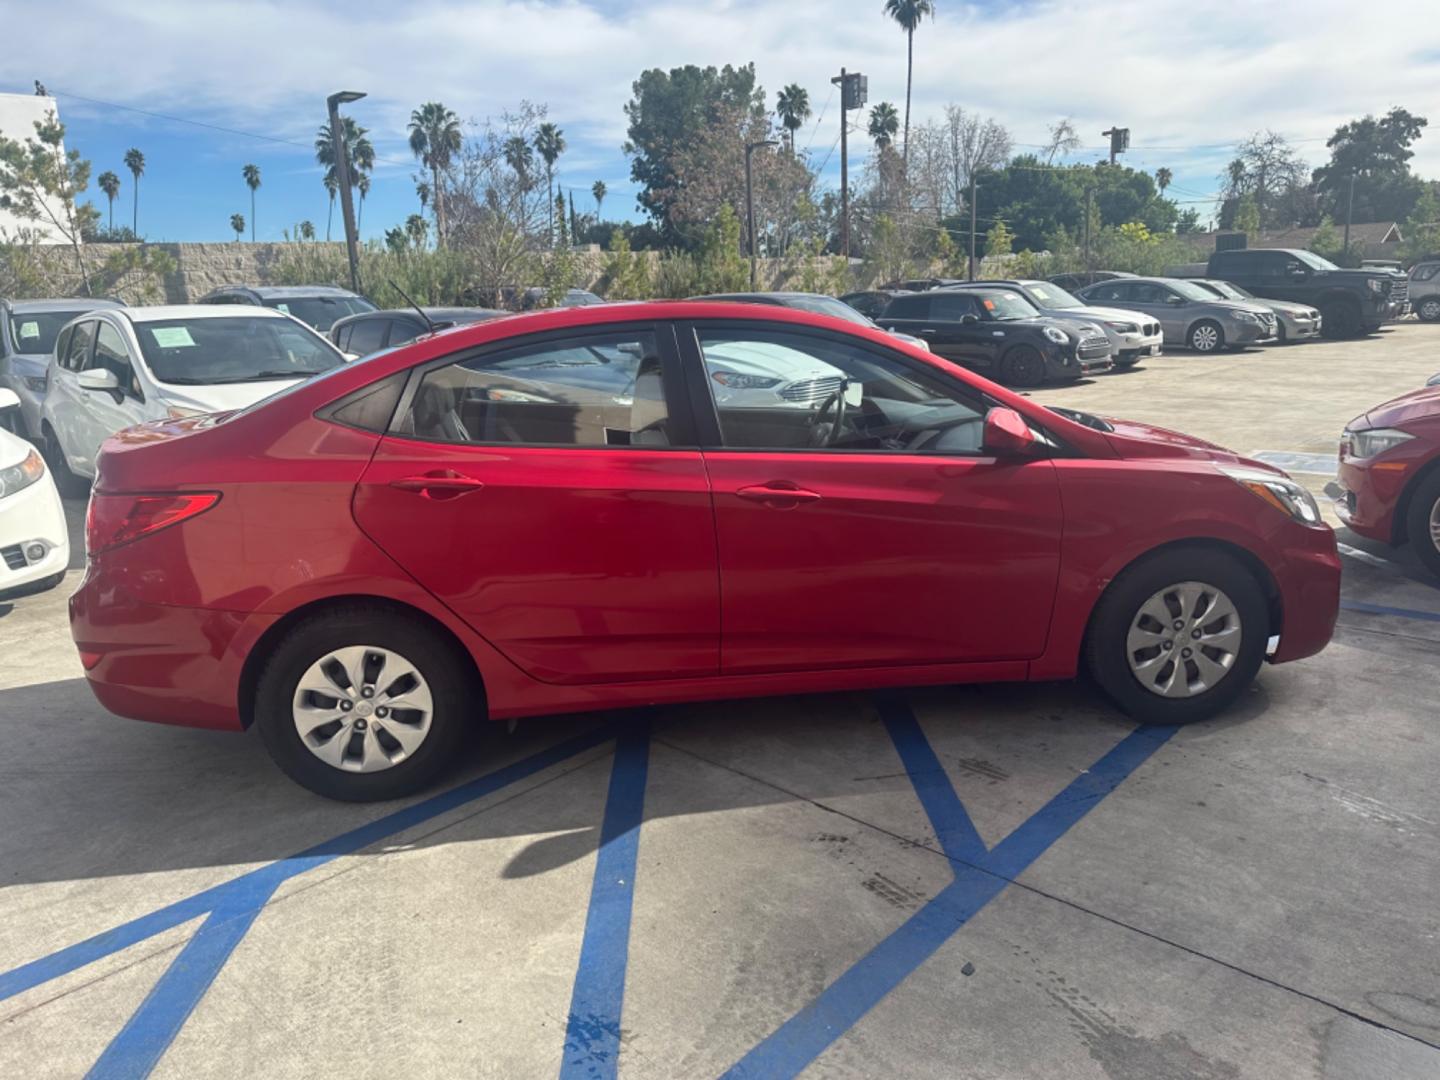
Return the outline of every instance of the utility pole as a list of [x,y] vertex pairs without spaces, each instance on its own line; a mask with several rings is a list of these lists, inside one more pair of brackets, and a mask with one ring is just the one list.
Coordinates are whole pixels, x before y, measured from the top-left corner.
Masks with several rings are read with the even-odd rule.
[[843,67],[839,76],[832,78],[832,84],[839,85],[841,92],[841,135],[840,139],[841,155],[841,253],[848,259],[850,253],[849,232],[848,145],[848,111],[863,107],[868,97],[868,78],[860,73],[848,73]]
[[976,245],[977,205],[977,196],[978,186],[975,167],[972,166],[970,180],[970,235],[968,269],[968,281],[975,281]]
[[340,190],[343,220],[345,229],[351,288],[353,292],[360,293],[360,286],[358,267],[358,240],[352,198],[348,157],[338,108],[339,104],[354,102],[366,96],[365,92],[343,91],[328,96],[327,103],[337,180]]
[[1110,137],[1109,165],[1115,165],[1117,154],[1128,151],[1130,142],[1130,132],[1128,128],[1113,127],[1100,134]]
[[1348,261],[1350,249],[1350,229],[1353,210],[1353,201],[1355,178],[1354,170],[1352,169],[1349,176],[1346,219],[1345,218],[1344,244],[1344,252]]
[[753,201],[752,156],[755,150],[762,147],[772,147],[778,145],[776,141],[768,139],[745,144],[745,172],[747,221],[749,252],[749,287],[752,292],[757,289],[757,251]]

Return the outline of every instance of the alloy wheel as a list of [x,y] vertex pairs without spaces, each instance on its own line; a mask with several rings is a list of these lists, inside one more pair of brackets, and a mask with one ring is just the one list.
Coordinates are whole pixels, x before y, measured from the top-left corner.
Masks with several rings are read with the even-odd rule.
[[292,718],[301,741],[316,757],[335,768],[350,772],[374,772],[391,768],[415,754],[429,733],[434,710],[431,690],[417,667],[395,651],[374,646],[358,645],[333,650],[311,665],[299,680],[293,698]]
[[1236,606],[1223,591],[1202,582],[1187,581],[1168,586],[1154,593],[1137,611],[1126,639],[1126,655],[1132,674],[1147,690],[1166,698],[1189,698],[1213,689],[1229,674],[1239,654],[1243,630]]
[[1423,319],[1429,321],[1440,321],[1440,298],[1432,298],[1434,297],[1423,300],[1417,312]]
[[1430,542],[1436,551],[1440,553],[1440,499],[1437,499],[1431,508],[1428,521]]
[[1219,346],[1219,332],[1214,326],[1206,324],[1198,327],[1191,333],[1191,344],[1193,349],[1200,352],[1212,352]]

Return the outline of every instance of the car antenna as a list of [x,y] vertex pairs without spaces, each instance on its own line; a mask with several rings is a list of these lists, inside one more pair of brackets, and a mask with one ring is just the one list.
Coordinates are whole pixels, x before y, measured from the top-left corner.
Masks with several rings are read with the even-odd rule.
[[429,333],[434,333],[438,329],[421,307],[391,279],[386,278],[387,282],[417,313],[424,322]]

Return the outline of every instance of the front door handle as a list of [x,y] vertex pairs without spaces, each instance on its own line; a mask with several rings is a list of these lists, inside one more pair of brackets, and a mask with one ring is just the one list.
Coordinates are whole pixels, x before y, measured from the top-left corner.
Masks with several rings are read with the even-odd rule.
[[787,481],[772,481],[765,484],[742,487],[735,492],[738,497],[778,509],[789,509],[804,503],[818,502],[822,497],[819,493],[801,488]]
[[390,486],[400,490],[416,493],[427,499],[441,500],[459,497],[484,488],[484,482],[449,469],[443,470],[434,470],[425,474],[402,478],[392,481]]
[[926,335],[932,335],[938,332],[935,328],[923,328],[918,331],[919,334]]

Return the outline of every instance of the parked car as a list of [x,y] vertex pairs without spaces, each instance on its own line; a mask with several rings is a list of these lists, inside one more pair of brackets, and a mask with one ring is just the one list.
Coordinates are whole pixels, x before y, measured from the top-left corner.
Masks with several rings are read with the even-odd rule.
[[892,281],[879,286],[882,290],[895,291],[922,292],[962,283],[964,279],[941,277],[926,277]]
[[242,409],[302,379],[345,364],[345,358],[331,343],[297,320],[267,308],[234,309],[221,306],[188,305],[94,310],[62,328],[48,370],[49,389],[42,410],[42,431],[58,487],[65,493],[83,490],[85,478],[94,477],[99,446],[114,432],[140,423]]
[[328,337],[341,351],[353,358],[363,357],[386,348],[404,344],[425,333],[458,325],[482,321],[508,314],[498,309],[464,307],[427,307],[421,309],[431,325],[427,325],[414,309],[380,310],[353,315],[338,320],[331,326]]
[[225,304],[259,306],[271,308],[294,317],[321,332],[328,331],[338,319],[354,314],[376,310],[376,305],[355,293],[333,286],[248,286],[232,285],[218,288],[200,299],[199,304]]
[[1282,301],[1258,298],[1246,289],[1229,282],[1198,278],[1194,282],[1222,299],[1257,303],[1273,312],[1277,316],[1276,335],[1278,344],[1285,344],[1318,337],[1322,334],[1322,316],[1318,309],[1306,305]]
[[1053,275],[1047,279],[1050,283],[1060,286],[1073,294],[1088,286],[1100,282],[1137,276],[1129,272],[1100,270],[1095,271],[1070,273]]
[[1159,321],[1151,316],[1121,309],[1089,306],[1059,286],[1049,282],[1031,279],[995,280],[954,287],[959,289],[990,286],[1012,289],[1022,295],[1045,316],[1074,325],[1097,325],[1110,340],[1112,360],[1117,367],[1131,367],[1142,358],[1159,355],[1163,347],[1163,335]]
[[914,290],[896,289],[876,289],[844,294],[837,299],[846,304],[873,320],[878,319],[890,301],[896,296],[913,295]]
[[1132,277],[1099,283],[1081,290],[1077,295],[1087,303],[1117,306],[1151,316],[1159,320],[1166,341],[1187,346],[1196,352],[1209,353],[1270,341],[1277,336],[1277,316],[1259,303],[1218,299],[1212,291],[1186,279]]
[[1208,261],[1207,278],[1238,284],[1260,298],[1296,302],[1318,309],[1322,317],[1322,333],[1330,338],[1349,338],[1378,329],[1384,323],[1408,312],[1408,281],[1401,272],[1388,270],[1343,269],[1313,252],[1297,249],[1240,249],[1213,253]]
[[[63,508],[54,483],[36,446],[0,427],[0,597],[14,596],[18,591],[44,591],[58,586],[64,578],[69,559],[68,535]],[[0,387],[0,416],[19,410],[21,401],[11,389]]]
[[1440,258],[1423,259],[1414,265],[1409,272],[1407,290],[1409,303],[1414,311],[1421,320],[1431,322],[1440,321]]
[[[293,386],[253,409],[133,427],[105,443],[87,525],[90,564],[69,610],[87,680],[104,706],[132,718],[237,731],[253,724],[281,769],[318,793],[350,800],[393,798],[424,788],[455,763],[466,727],[484,720],[665,702],[955,682],[1069,678],[1083,665],[1122,708],[1142,722],[1181,723],[1214,715],[1246,690],[1263,661],[1293,661],[1323,649],[1337,617],[1340,569],[1334,538],[1306,491],[1280,471],[1198,440],[1135,422],[1071,419],[871,328],[801,311],[690,303],[650,303],[552,311],[458,328]],[[725,409],[706,393],[716,354],[735,346],[802,353],[843,372],[846,384],[819,409]],[[572,403],[574,370],[563,357],[602,349],[635,383],[628,417]],[[544,388],[543,400],[492,392],[519,375]]]
[[[841,300],[826,295],[797,292],[755,292],[745,293],[714,294],[690,298],[696,301],[716,301],[754,303],[786,307],[826,315],[873,328],[879,326],[875,321]],[[929,350],[929,343],[922,338],[897,331],[891,331],[914,346]]]
[[1440,578],[1440,387],[1433,378],[1428,385],[1373,408],[1347,425],[1340,441],[1336,513],[1357,534],[1389,544],[1412,543],[1423,565]]
[[105,298],[58,298],[8,301],[0,300],[0,386],[12,390],[18,398],[18,407],[0,412],[0,425],[31,441],[41,439],[41,407],[47,388],[46,369],[60,329],[72,319],[90,310],[123,307],[123,301]]
[[1083,323],[1078,326],[1043,317],[1027,299],[1008,288],[971,289],[944,289],[894,299],[879,322],[882,327],[923,337],[936,354],[954,362],[994,376],[1000,381],[1015,386],[1034,387],[1048,381],[1070,381],[1112,369],[1109,340],[1098,325]]
[[543,287],[533,286],[524,290],[520,297],[519,308],[526,311],[553,306],[566,307],[585,306],[602,304],[606,302],[602,297],[588,290],[577,288],[568,288],[561,294],[558,304],[551,304],[549,297],[549,290]]

